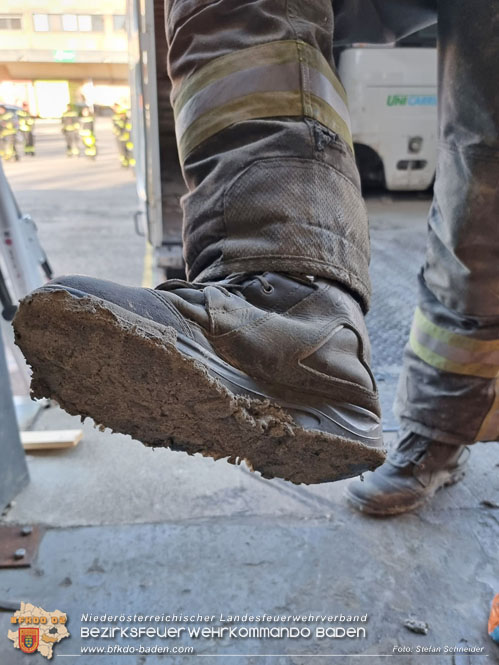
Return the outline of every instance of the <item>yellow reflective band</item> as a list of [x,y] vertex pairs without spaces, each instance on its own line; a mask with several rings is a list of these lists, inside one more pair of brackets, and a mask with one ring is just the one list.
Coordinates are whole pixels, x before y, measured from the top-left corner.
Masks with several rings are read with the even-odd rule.
[[306,43],[298,40],[282,40],[252,47],[222,56],[210,62],[182,83],[178,90],[173,89],[172,100],[175,113],[178,114],[186,102],[201,90],[217,80],[236,72],[265,65],[280,64],[303,61],[326,76],[346,104],[347,100],[346,92],[325,58],[319,51]]
[[313,94],[310,94],[310,100],[311,106],[310,111],[307,115],[315,119],[319,122],[324,125],[343,138],[353,151],[353,145],[350,128],[345,121],[327,102]]
[[216,113],[209,112],[197,119],[182,136],[179,142],[179,153],[182,160],[200,143],[211,136],[234,123],[257,117],[262,118],[276,116],[284,105],[289,111],[289,115],[296,115],[301,105],[301,96],[300,91],[290,93],[286,92],[276,93],[262,93],[240,98],[218,109]]
[[433,323],[417,308],[414,317],[410,338],[410,345],[415,354],[428,364],[437,368],[448,372],[493,379],[499,376],[499,340],[479,340],[451,332]]
[[353,150],[348,108],[344,89],[325,58],[318,50],[303,42],[296,40],[286,40],[259,45],[220,57],[209,63],[174,88],[172,97],[176,123],[177,140],[182,161],[200,143],[230,125],[250,119],[274,117],[312,117],[339,135]]
[[455,333],[453,333],[431,322],[423,313],[419,307],[415,310],[415,322],[420,328],[432,336],[445,342],[450,345],[470,350],[474,352],[490,353],[495,351],[499,351],[499,340],[479,340]]
[[311,67],[317,70],[326,77],[335,89],[337,93],[341,96],[345,104],[348,104],[347,95],[343,86],[332,69],[330,65],[320,51],[302,41],[297,41],[296,43],[299,51],[300,59],[306,62]]

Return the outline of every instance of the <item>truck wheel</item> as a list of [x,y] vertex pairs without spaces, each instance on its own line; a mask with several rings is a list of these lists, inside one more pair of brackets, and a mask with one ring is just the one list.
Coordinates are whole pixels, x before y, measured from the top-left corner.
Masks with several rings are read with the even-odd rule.
[[378,154],[371,147],[361,144],[355,144],[355,154],[357,166],[359,171],[363,188],[384,188],[386,187],[383,163]]

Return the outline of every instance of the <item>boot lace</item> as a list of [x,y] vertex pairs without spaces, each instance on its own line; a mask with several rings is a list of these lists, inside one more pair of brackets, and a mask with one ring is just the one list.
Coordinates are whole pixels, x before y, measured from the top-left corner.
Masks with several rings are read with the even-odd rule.
[[[201,290],[208,286],[216,288],[229,297],[233,292],[241,296],[243,288],[251,281],[256,280],[259,282],[264,293],[269,294],[274,291],[274,287],[263,274],[233,273],[224,279],[219,281],[195,282],[188,282],[184,280],[176,279],[172,279],[158,285],[155,290],[171,291],[181,288],[187,288]],[[311,283],[310,278],[293,275],[293,279],[309,284]]]

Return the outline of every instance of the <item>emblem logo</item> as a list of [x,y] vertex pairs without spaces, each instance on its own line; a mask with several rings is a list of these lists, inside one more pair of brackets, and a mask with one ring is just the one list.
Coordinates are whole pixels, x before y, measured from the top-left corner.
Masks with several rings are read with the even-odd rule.
[[26,653],[33,653],[37,650],[39,643],[39,628],[19,627],[19,646],[22,651]]
[[49,660],[53,658],[53,650],[56,644],[71,635],[66,626],[68,619],[66,613],[56,610],[48,612],[42,608],[26,602],[21,602],[20,607],[11,617],[10,622],[12,629],[7,632],[8,639],[12,641],[14,648],[19,649],[28,654],[39,653]]

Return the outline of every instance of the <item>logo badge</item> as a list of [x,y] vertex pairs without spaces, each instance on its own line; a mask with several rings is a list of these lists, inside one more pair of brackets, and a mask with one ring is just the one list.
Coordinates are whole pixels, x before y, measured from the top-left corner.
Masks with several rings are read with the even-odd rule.
[[39,628],[19,627],[19,645],[21,650],[26,653],[33,653],[37,650],[39,643]]
[[71,636],[66,626],[68,618],[66,614],[58,610],[48,612],[42,608],[27,602],[21,602],[20,607],[11,617],[10,622],[12,629],[8,630],[8,639],[13,642],[13,647],[21,650],[25,653],[30,654],[37,652],[49,660],[53,658],[53,650],[56,644]]

